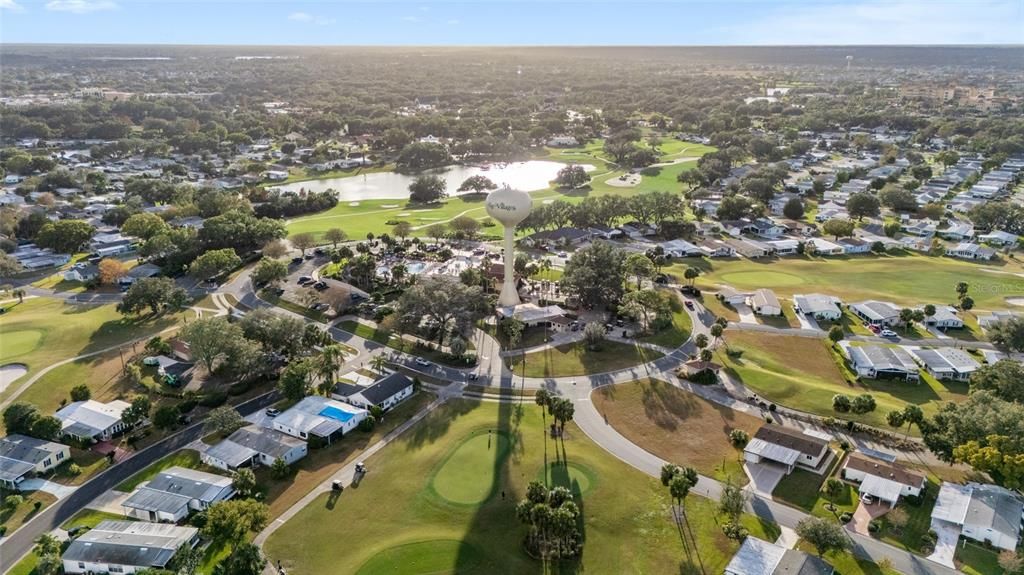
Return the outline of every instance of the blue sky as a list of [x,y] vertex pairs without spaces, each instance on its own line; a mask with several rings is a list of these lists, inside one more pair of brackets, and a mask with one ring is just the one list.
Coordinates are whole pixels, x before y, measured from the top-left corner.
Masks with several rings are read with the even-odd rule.
[[313,2],[246,0],[0,0],[0,41],[7,43],[112,43],[344,45],[750,45],[833,44],[1024,44],[1024,0],[684,0],[652,2],[602,1],[579,2],[526,0],[517,2],[481,0],[475,2],[435,1],[414,2],[322,0]]

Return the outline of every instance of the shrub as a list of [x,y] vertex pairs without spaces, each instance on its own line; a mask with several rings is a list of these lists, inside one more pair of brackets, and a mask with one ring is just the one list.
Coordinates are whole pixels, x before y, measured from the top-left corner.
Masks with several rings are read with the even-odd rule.
[[777,409],[777,408],[776,404],[772,403],[768,406],[768,410],[771,412],[775,412]]
[[6,534],[7,528],[7,526],[5,525],[0,525],[0,537],[2,537]]
[[[871,520],[868,525],[868,531],[871,533],[876,533],[880,531],[881,527],[880,523],[876,520]],[[847,513],[843,515],[848,515]]]
[[848,512],[845,512],[841,514],[840,518],[841,522],[846,523],[847,523],[852,520],[852,514]]
[[33,507],[34,511],[38,511],[42,506],[43,505],[42,501],[36,500],[33,505]]
[[249,390],[250,386],[249,382],[243,381],[232,385],[229,387],[227,393],[231,396],[237,396],[241,395],[245,393]]
[[733,429],[729,434],[729,439],[733,446],[738,447],[744,447],[749,441],[749,434],[745,430],[741,429]]
[[198,401],[198,404],[204,407],[208,407],[212,408],[221,406],[227,401],[228,395],[224,392],[210,392],[212,393],[203,394]]
[[201,511],[191,516],[188,521],[190,525],[196,528],[200,529],[204,528],[207,523],[207,515],[205,511]]
[[361,421],[358,426],[359,430],[365,432],[372,432],[375,426],[376,422],[375,418],[371,414]]
[[75,463],[71,463],[66,470],[67,473],[72,476],[76,476],[80,475],[82,471],[79,465]]
[[180,414],[186,414],[193,410],[199,402],[193,397],[188,397],[176,406]]

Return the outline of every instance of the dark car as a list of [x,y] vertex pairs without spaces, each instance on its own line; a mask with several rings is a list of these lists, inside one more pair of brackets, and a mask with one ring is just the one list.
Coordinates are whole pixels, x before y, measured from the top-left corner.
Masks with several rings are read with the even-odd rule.
[[694,305],[692,301],[686,301],[685,304],[686,308],[690,310],[694,310]]
[[300,264],[304,261],[302,257],[294,257],[296,258],[292,258],[291,263],[294,264]]
[[323,281],[319,281],[315,283],[314,282],[313,287],[318,291],[323,291],[327,289],[328,289],[328,284]]
[[315,281],[311,276],[300,276],[297,280],[297,281],[300,285],[304,285],[312,283],[316,282]]
[[323,255],[326,253],[324,249],[322,248],[318,248],[314,249],[314,254],[317,255]]
[[701,291],[697,288],[693,286],[685,285],[680,288],[681,293],[685,295],[689,295],[695,297],[701,297]]
[[361,301],[366,299],[366,296],[363,295],[358,293],[352,293],[350,297],[351,301]]

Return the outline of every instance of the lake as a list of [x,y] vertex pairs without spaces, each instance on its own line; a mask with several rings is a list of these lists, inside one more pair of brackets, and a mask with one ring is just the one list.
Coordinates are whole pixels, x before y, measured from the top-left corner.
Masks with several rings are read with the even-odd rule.
[[[500,186],[505,185],[524,191],[536,191],[549,187],[549,183],[566,164],[552,161],[531,160],[531,161],[491,165],[489,169],[476,166],[455,165],[428,172],[439,175],[446,179],[449,197],[457,195],[457,188],[468,178],[475,175],[484,175]],[[338,193],[340,201],[354,201],[374,199],[407,199],[409,195],[408,187],[416,176],[391,172],[378,172],[354,176],[298,182],[272,187],[279,190],[297,192],[302,189],[320,192],[331,189]],[[595,166],[584,164],[584,169],[591,172]]]

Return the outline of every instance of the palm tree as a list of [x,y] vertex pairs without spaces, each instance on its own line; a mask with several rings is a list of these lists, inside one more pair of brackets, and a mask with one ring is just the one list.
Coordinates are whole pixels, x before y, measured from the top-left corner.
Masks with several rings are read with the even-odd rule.
[[713,358],[713,352],[709,349],[703,349],[700,353],[700,357],[701,361],[706,362],[711,362]]
[[825,482],[823,490],[826,496],[829,500],[829,509],[838,517],[836,510],[835,501],[842,492],[845,484],[840,480],[834,477],[830,477]]
[[13,295],[17,297],[19,299],[19,303],[23,303],[24,299],[24,297],[26,294],[25,290],[20,288],[15,290],[14,289]]
[[344,364],[345,358],[344,348],[337,344],[332,344],[324,347],[319,358],[317,369],[317,373],[323,379],[318,386],[318,391],[326,396],[333,387],[334,378]]
[[386,364],[386,359],[381,353],[372,357],[370,361],[371,368],[372,368],[379,373],[383,373],[384,368]]
[[[693,550],[697,557],[700,564],[702,573],[705,572],[703,564],[695,537],[689,524],[684,502],[692,487],[696,485],[696,480],[689,477],[689,472],[693,468],[685,468],[682,472],[674,476],[669,483],[668,487],[671,496],[679,509],[679,513],[682,517],[687,532],[693,545]],[[685,544],[685,534],[683,538]],[[697,473],[693,471],[694,476]]]
[[700,274],[700,269],[693,267],[688,267],[684,272],[684,278],[688,281],[690,286],[692,286],[695,280]]
[[899,317],[900,321],[903,325],[905,334],[907,332],[913,320],[914,312],[909,308],[902,308],[899,313]]
[[902,413],[904,422],[907,424],[907,430],[905,435],[905,439],[908,438],[911,429],[916,423],[919,427],[924,420],[924,414],[922,410],[919,406],[912,404],[908,404],[904,409]]

